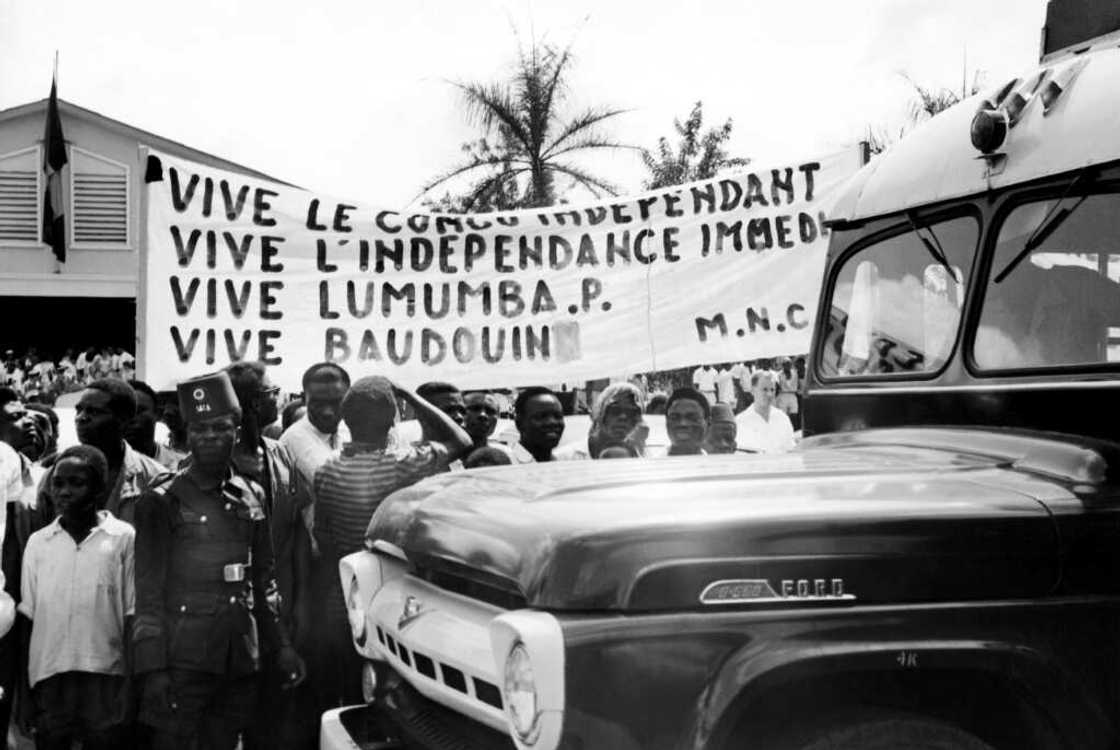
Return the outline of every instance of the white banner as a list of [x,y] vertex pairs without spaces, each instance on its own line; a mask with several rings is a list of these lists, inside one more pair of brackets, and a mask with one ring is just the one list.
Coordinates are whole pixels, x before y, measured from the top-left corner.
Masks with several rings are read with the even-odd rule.
[[264,360],[281,388],[299,391],[302,372],[315,361],[336,360],[354,376],[378,373],[412,386],[428,380],[447,380],[463,388],[553,383],[808,351],[828,239],[822,221],[838,185],[860,166],[854,150],[605,202],[499,214],[439,215],[400,212],[344,201],[151,152],[147,187],[147,248],[141,304],[143,377],[157,389],[244,358]]

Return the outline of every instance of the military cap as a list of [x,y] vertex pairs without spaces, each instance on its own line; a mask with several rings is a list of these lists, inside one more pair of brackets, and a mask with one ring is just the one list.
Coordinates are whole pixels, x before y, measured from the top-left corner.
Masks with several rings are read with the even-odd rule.
[[240,417],[241,411],[237,397],[229,377],[225,371],[214,373],[198,377],[179,383],[177,387],[178,397],[182,417],[188,424],[204,420],[227,416]]

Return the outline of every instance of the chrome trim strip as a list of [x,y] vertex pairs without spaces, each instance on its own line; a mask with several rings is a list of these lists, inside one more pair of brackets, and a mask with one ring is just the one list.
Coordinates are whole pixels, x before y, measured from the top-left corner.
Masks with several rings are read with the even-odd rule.
[[956,385],[910,386],[896,387],[888,384],[872,387],[831,388],[823,387],[807,392],[806,397],[833,395],[841,396],[864,395],[917,394],[955,392],[1029,391],[1034,390],[1092,390],[1110,388],[1120,388],[1120,380],[1102,380],[1098,381],[1063,382],[995,383],[984,385]]
[[399,547],[385,540],[377,539],[371,545],[373,551],[382,553],[398,559],[407,564],[408,560],[403,550]]
[[[724,579],[715,581],[705,587],[699,597],[700,603],[708,606],[729,604],[742,605],[763,605],[826,602],[853,602],[858,599],[855,595],[846,593],[836,594],[779,595],[773,588],[767,579]],[[736,586],[752,589],[759,592],[761,596],[733,597],[712,597],[712,592],[717,588]],[[843,587],[842,579],[819,579],[831,582],[840,581],[840,591]],[[811,579],[802,579],[806,584]]]

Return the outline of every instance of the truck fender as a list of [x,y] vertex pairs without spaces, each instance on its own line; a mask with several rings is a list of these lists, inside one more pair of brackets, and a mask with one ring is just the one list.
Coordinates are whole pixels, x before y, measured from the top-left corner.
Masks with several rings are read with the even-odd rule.
[[[1101,738],[1111,734],[1111,725],[1104,711],[1067,671],[1040,651],[1013,643],[962,639],[956,640],[846,641],[822,645],[803,642],[753,644],[732,654],[721,666],[700,697],[694,730],[688,748],[721,748],[742,719],[750,716],[751,705],[768,693],[793,685],[805,685],[824,677],[855,673],[959,671],[989,674],[1010,685],[1036,709],[1060,727],[1069,747],[1099,747]],[[802,708],[822,712],[828,706],[814,705]]]

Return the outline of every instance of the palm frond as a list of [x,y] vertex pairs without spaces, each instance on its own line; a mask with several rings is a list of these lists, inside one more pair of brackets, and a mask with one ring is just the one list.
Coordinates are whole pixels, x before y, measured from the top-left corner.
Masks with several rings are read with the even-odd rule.
[[589,109],[581,113],[564,125],[559,134],[551,141],[545,154],[556,153],[555,149],[565,143],[569,138],[578,135],[611,118],[628,112],[630,110],[607,108],[600,108],[596,109]]
[[[503,155],[497,155],[486,158],[474,159],[451,169],[434,178],[425,184],[413,200],[422,196],[437,187],[451,180],[478,169],[491,168],[499,168],[503,171],[511,171],[510,167],[515,164],[526,164],[523,160],[510,158]],[[524,171],[529,167],[525,166],[518,169]]]
[[545,161],[569,154],[577,151],[601,149],[629,150],[641,153],[641,148],[594,135],[590,136],[572,143],[567,147],[556,151],[550,151],[544,155]]
[[491,132],[500,127],[505,127],[515,139],[528,146],[531,140],[517,114],[517,107],[508,89],[496,83],[488,85],[470,83],[452,82],[463,94],[465,108],[468,119],[477,123],[487,132]]
[[589,173],[573,165],[554,162],[550,162],[547,166],[547,170],[571,177],[584,187],[589,189],[597,196],[596,189],[613,196],[620,194],[616,186]]
[[[508,170],[481,181],[469,192],[464,201],[463,207],[465,212],[470,211],[495,193],[512,184],[515,191],[517,177],[528,171],[527,167],[513,170]],[[513,207],[498,205],[499,209]]]

